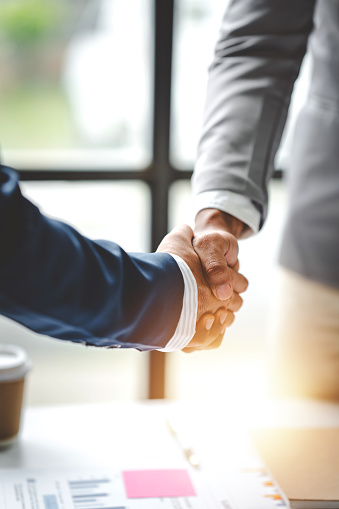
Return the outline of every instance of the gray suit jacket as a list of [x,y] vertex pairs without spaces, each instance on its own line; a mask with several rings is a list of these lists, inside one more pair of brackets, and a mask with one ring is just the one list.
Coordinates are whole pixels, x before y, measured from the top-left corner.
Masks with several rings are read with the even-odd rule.
[[259,228],[263,225],[267,210],[267,184],[272,174],[275,154],[279,145],[286,118],[293,86],[308,44],[313,60],[312,82],[306,106],[302,110],[296,127],[291,166],[288,173],[290,195],[288,217],[282,243],[280,262],[292,270],[314,280],[339,288],[339,0],[231,0],[223,21],[213,63],[210,69],[204,123],[193,180],[193,190],[196,195],[223,190],[246,197],[259,218]]

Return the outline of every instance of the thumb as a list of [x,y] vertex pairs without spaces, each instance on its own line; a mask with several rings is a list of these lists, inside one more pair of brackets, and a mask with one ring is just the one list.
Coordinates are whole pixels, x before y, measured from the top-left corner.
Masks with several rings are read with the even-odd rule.
[[174,227],[171,232],[166,235],[158,247],[157,252],[169,252],[180,256],[186,260],[188,252],[191,256],[191,252],[195,256],[192,244],[193,232],[191,228],[187,225],[184,224]]
[[189,225],[185,224],[181,224],[176,226],[171,230],[171,231],[169,235],[177,235],[182,236],[183,240],[188,241],[191,245],[194,234],[192,229]]
[[231,236],[225,235],[218,232],[211,232],[194,237],[193,242],[193,246],[200,259],[203,268],[204,274],[215,297],[221,300],[227,300],[233,295],[232,272],[227,262],[233,265],[237,259],[238,247],[236,239]]

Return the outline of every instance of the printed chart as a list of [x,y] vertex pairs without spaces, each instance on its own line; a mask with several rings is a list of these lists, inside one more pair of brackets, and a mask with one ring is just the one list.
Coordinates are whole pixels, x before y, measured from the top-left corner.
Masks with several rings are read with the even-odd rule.
[[277,509],[282,506],[288,506],[278,488],[263,469],[244,470],[219,476],[213,475],[205,476],[198,472],[184,469],[167,469],[82,472],[57,471],[53,472],[8,469],[0,471],[0,507],[4,509]]

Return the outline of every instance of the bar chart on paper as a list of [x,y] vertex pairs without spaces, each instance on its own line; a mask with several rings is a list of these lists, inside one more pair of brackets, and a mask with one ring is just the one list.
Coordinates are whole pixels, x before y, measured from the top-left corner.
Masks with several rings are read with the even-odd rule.
[[213,509],[224,509],[222,505],[212,498],[206,487],[198,478],[193,479],[194,474],[185,469],[168,469],[112,471],[86,473],[58,472],[11,470],[0,470],[0,509],[174,509]]
[[[69,480],[67,482],[70,495],[75,509],[90,507],[94,508],[115,509],[126,509],[126,506],[113,506],[111,499],[115,496],[114,487],[117,488],[113,478],[91,477],[86,479],[86,478],[74,480]],[[54,507],[47,507],[44,509],[57,509],[58,505]]]
[[254,468],[243,468],[240,470],[229,471],[223,477],[218,479],[213,485],[213,491],[217,498],[227,495],[230,506],[239,509],[289,509],[289,505],[288,501],[275,481],[265,467],[258,467]]
[[118,476],[113,473],[109,477],[105,475],[75,475],[71,473],[34,471],[8,470],[1,473],[0,490],[0,501],[2,496],[5,504],[0,506],[6,509],[100,509],[126,509],[124,501],[124,493],[120,485]]
[[31,471],[9,469],[0,471],[0,509],[188,509],[280,509],[283,505],[287,509],[288,505],[274,482],[263,469],[247,470],[229,472],[225,475],[209,477],[186,469],[120,470],[88,472],[47,471]]

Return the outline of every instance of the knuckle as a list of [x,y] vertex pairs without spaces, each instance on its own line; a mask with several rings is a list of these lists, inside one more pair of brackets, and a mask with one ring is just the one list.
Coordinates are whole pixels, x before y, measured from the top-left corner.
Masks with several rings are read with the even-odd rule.
[[237,258],[235,265],[232,267],[234,271],[238,272],[240,267],[239,261]]
[[207,276],[214,279],[215,278],[220,278],[220,277],[225,275],[227,271],[225,266],[223,266],[217,261],[212,259],[205,261],[205,266],[204,266]]
[[223,236],[220,232],[216,232],[212,231],[207,233],[200,234],[194,237],[194,245],[199,248],[202,249],[209,249],[217,244],[224,244],[224,241]]
[[222,242],[223,244],[224,242],[224,241],[222,233],[214,231],[208,234],[208,238],[209,242],[214,244]]
[[243,299],[236,293],[233,293],[232,298],[231,298],[227,307],[228,310],[234,312],[238,312],[241,307],[243,303]]
[[248,285],[248,281],[243,275],[239,273],[235,273],[234,278],[234,285],[235,289],[239,292],[243,292],[247,289]]
[[202,234],[204,235],[199,235],[194,237],[193,240],[193,244],[194,248],[200,250],[205,251],[209,246],[208,235],[206,234]]

